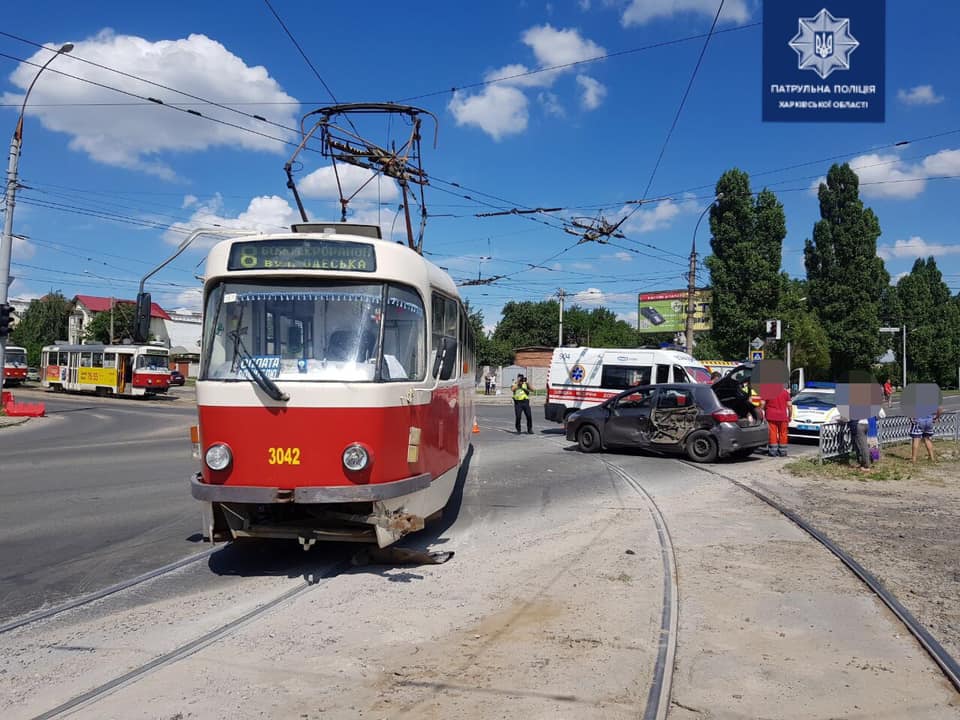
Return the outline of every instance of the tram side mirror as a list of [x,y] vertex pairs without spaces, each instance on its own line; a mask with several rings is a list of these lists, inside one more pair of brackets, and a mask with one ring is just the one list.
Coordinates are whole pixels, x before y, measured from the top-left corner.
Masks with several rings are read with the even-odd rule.
[[448,380],[452,377],[456,360],[457,352],[457,342],[455,338],[451,336],[443,336],[439,350],[435,358],[433,369],[433,377],[438,377],[442,380]]
[[134,332],[134,341],[138,343],[143,343],[147,341],[149,334],[152,304],[152,298],[150,293],[139,293],[137,299],[136,314]]

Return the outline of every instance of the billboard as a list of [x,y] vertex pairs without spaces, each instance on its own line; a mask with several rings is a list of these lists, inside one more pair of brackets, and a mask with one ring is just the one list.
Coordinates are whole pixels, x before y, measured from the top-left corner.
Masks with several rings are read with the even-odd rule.
[[765,0],[763,7],[763,57],[762,120],[768,122],[884,122],[885,111],[885,0]]
[[[669,333],[684,332],[686,328],[688,290],[673,290],[639,294],[638,307],[638,333]],[[694,291],[694,320],[693,329],[698,332],[712,330],[710,311],[712,291],[708,289],[700,289]]]

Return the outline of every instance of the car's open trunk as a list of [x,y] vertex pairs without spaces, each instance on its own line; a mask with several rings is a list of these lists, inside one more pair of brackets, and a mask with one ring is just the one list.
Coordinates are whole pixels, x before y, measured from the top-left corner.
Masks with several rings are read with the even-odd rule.
[[762,421],[760,411],[751,403],[749,394],[743,391],[737,383],[730,379],[725,378],[715,382],[712,388],[719,401],[726,407],[737,413],[739,419],[737,424],[742,427],[748,427],[758,424]]

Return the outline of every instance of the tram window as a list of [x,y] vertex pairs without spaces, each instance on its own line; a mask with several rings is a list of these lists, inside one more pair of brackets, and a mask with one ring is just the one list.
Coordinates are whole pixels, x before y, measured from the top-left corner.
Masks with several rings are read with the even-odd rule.
[[104,366],[103,363],[104,354],[96,352],[92,354],[92,366],[99,368]]
[[103,367],[108,368],[116,368],[116,353],[104,353]]
[[91,357],[92,353],[84,351],[80,353],[80,367],[91,367]]
[[391,285],[388,290],[387,308],[384,317],[383,344],[383,361],[381,367],[381,376],[384,381],[422,380],[426,373],[425,353],[426,326],[422,303],[417,293],[413,290]]
[[[436,357],[436,353],[441,349],[444,336],[457,341],[458,337],[459,303],[434,292],[432,300],[433,317],[432,322],[432,357]],[[455,369],[459,363],[454,362]]]

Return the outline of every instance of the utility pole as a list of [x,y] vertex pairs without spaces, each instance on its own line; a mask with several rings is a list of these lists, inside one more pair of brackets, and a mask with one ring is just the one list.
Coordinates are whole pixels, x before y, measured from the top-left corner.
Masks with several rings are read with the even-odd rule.
[[693,347],[693,338],[694,316],[695,308],[694,301],[696,286],[696,259],[695,240],[690,254],[689,265],[687,297],[687,311],[685,327],[685,338],[686,352],[692,355]]
[[[75,47],[70,43],[66,43],[59,48],[37,72],[25,93],[17,123],[10,146],[7,175],[5,213],[3,234],[0,238],[0,306],[6,306],[8,299],[8,292],[11,281],[10,272],[13,238],[13,218],[16,192],[18,185],[18,167],[22,144],[24,114],[28,98],[39,77],[51,62],[62,54],[68,53]],[[7,338],[4,334],[0,339],[0,386],[2,386],[2,374],[5,361]]]
[[564,302],[566,295],[564,288],[559,288],[557,292],[559,300],[559,324],[558,343],[558,347],[563,347],[563,322]]
[[701,213],[696,223],[692,238],[692,243],[689,264],[687,299],[687,311],[685,327],[685,338],[686,352],[691,355],[693,351],[693,333],[695,309],[694,300],[696,288],[696,234],[700,223],[705,215],[723,195],[719,192],[712,202]]

